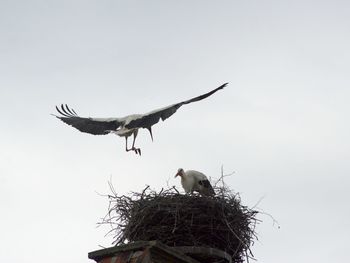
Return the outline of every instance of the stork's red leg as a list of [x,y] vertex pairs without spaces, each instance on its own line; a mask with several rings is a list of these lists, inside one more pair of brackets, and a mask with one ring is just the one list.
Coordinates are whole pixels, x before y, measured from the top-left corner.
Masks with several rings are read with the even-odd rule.
[[131,149],[135,151],[135,153],[140,155],[141,157],[141,152],[140,148],[135,148],[134,144],[135,145],[136,138],[136,134],[134,132],[133,134],[133,139],[132,148]]
[[128,149],[127,145],[127,141],[128,137],[126,135],[125,139],[126,141],[126,150],[127,152],[131,150],[133,149]]
[[129,150],[127,144],[127,143],[128,136],[125,137],[126,141],[126,150],[127,152],[132,151],[133,151],[137,154],[138,154],[137,150],[139,150],[134,147],[135,139],[136,138],[134,138],[132,146]]

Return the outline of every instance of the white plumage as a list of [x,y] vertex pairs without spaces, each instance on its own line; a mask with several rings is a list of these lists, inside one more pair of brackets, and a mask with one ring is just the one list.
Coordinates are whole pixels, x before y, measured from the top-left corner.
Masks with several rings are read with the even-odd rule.
[[186,193],[193,193],[193,191],[199,192],[202,195],[210,196],[215,195],[215,193],[208,179],[203,173],[193,170],[187,170],[186,172],[181,168],[179,168],[175,177],[180,176],[181,178],[181,183]]

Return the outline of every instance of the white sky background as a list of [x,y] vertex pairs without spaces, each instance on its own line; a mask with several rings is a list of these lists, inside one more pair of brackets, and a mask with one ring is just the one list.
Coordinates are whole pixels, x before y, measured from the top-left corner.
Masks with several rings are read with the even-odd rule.
[[[1,130],[0,143],[0,262],[47,262],[93,262],[87,258],[87,252],[111,245],[111,237],[103,237],[110,228],[96,228],[96,224],[106,211],[108,201],[94,192],[108,193],[108,181],[111,176],[118,193],[142,190],[147,183],[157,190],[169,183],[180,188],[180,182],[172,177],[179,167],[198,170],[214,178],[219,177],[222,163],[226,172],[235,171],[226,181],[234,190],[241,193],[243,204],[252,206],[263,196],[259,208],[274,216],[282,228],[276,227],[268,216],[260,216],[263,221],[257,228],[259,241],[251,248],[259,262],[349,262],[348,239],[350,233],[349,184],[349,136],[350,4],[345,1],[117,1],[0,1],[0,91]],[[229,86],[204,101],[185,106],[170,118],[154,127],[155,140],[152,144],[147,130],[140,131],[136,144],[142,148],[142,157],[124,151],[124,139],[113,136],[94,136],[81,133],[52,117],[55,105],[65,102],[83,116],[110,117],[145,112],[196,96],[215,88],[225,82],[230,82]]]

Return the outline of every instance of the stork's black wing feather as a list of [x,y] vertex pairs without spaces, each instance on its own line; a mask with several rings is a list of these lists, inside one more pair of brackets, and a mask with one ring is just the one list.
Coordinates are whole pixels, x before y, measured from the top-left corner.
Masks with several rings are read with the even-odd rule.
[[204,187],[204,189],[205,187],[207,191],[204,191],[209,195],[214,195],[215,193],[215,192],[210,183],[209,180],[201,180],[197,182]]
[[186,101],[181,102],[181,105],[186,104],[187,104],[198,101],[202,100],[210,96],[219,90],[223,89],[224,87],[228,85],[228,83],[226,83],[213,90],[209,92],[204,94],[191,99]]
[[200,180],[198,183],[204,187],[207,188],[211,187],[211,185],[209,181],[210,180]]
[[76,114],[74,110],[69,108],[67,105],[62,104],[60,108],[56,106],[56,110],[62,115],[60,116],[55,116],[67,124],[72,126],[79,130],[79,131],[96,135],[101,135],[108,134],[112,130],[116,130],[122,123],[116,119],[108,119],[90,118],[80,117]]
[[124,126],[129,129],[134,128],[151,128],[154,124],[158,123],[161,118],[163,121],[173,115],[177,110],[179,108],[183,105],[202,100],[210,96],[219,90],[224,88],[228,83],[225,83],[219,87],[207,93],[188,100],[165,107],[151,112],[140,116],[140,117],[136,119],[131,121]]

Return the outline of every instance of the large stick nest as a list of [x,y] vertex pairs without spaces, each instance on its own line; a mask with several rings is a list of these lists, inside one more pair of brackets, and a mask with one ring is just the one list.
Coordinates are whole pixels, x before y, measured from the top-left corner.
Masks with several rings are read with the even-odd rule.
[[238,194],[233,194],[225,187],[215,188],[217,195],[213,197],[180,194],[174,187],[158,192],[146,187],[141,193],[133,192],[129,195],[118,196],[111,186],[114,195],[109,195],[109,210],[107,216],[102,220],[102,224],[112,224],[111,232],[114,236],[114,243],[119,244],[136,241],[158,240],[169,246],[198,246],[216,248],[224,251],[232,256],[232,262],[240,262],[253,257],[250,248],[256,238],[255,228],[257,221],[256,216],[257,212],[242,205]]

